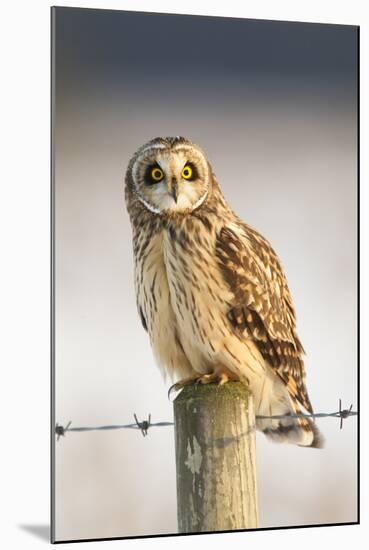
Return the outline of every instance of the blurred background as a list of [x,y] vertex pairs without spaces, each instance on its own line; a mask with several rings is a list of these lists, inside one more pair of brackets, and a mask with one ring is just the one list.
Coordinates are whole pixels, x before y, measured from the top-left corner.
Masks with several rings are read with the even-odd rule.
[[[55,158],[55,417],[58,424],[77,426],[130,423],[135,412],[141,420],[150,413],[153,422],[173,419],[172,405],[166,397],[170,381],[164,381],[153,359],[150,345],[137,313],[134,294],[131,230],[122,192],[127,162],[138,147],[155,136],[184,135],[205,149],[226,197],[238,215],[264,235],[281,257],[297,311],[298,332],[306,351],[307,384],[315,412],[337,411],[339,397],[357,411],[357,27],[154,14],[56,7],[53,12],[55,68],[54,154]],[[56,443],[55,470],[55,540],[134,536],[176,532],[176,495],[173,427],[151,429],[146,439],[137,431],[69,433]],[[257,468],[261,527],[350,522],[357,521],[357,419],[348,419],[340,432],[339,421],[329,418],[318,422],[327,442],[324,451],[271,443],[257,432]]]

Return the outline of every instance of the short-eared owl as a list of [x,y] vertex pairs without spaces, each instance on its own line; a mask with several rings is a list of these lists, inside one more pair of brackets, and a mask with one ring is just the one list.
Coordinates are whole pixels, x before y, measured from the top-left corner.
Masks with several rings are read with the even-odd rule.
[[[296,332],[295,312],[286,279],[276,254],[266,239],[238,218],[227,203],[206,156],[199,147],[183,137],[154,138],[138,150],[130,161],[126,175],[125,198],[132,225],[135,268],[135,286],[138,309],[144,328],[148,332],[156,360],[164,373],[170,374],[173,380],[184,379],[178,385],[193,380],[223,383],[235,378],[248,383],[252,391],[257,415],[292,415],[301,413],[300,406],[312,413],[312,408],[305,385],[304,350]],[[322,439],[316,426],[309,418],[257,420],[256,427],[275,441],[284,441],[304,446],[320,447]]]

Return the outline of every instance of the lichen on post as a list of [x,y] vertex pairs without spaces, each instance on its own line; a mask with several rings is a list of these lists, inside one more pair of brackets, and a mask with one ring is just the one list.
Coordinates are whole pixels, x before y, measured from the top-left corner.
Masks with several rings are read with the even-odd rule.
[[211,384],[195,384],[184,387],[174,402],[177,493],[178,527],[179,532],[205,532],[253,528],[258,526],[255,450],[255,416],[252,396],[247,386],[240,382],[229,382],[223,385]]

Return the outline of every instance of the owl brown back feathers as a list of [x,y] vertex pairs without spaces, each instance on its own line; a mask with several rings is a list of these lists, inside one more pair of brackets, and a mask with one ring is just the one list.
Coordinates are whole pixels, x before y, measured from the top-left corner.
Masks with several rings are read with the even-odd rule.
[[[173,376],[198,376],[215,372],[248,382],[254,395],[257,414],[266,416],[299,414],[301,406],[311,413],[312,409],[305,385],[304,351],[297,335],[295,313],[286,279],[277,256],[267,241],[258,233],[239,219],[225,201],[210,165],[201,149],[185,138],[156,138],[139,149],[130,161],[126,176],[126,202],[132,224],[137,304],[143,325],[149,333],[154,353],[160,367]],[[257,427],[272,439],[307,446],[321,446],[319,431],[309,419],[291,419],[257,421]]]

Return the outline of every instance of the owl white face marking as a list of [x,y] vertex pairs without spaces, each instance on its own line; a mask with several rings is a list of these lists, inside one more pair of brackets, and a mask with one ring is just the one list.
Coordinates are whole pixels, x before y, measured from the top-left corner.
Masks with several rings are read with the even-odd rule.
[[157,214],[175,212],[185,212],[192,211],[200,206],[207,199],[209,187],[209,171],[207,162],[201,150],[193,145],[179,142],[178,145],[170,146],[159,143],[145,145],[142,149],[138,151],[137,156],[132,166],[133,189],[140,202],[150,211]]

